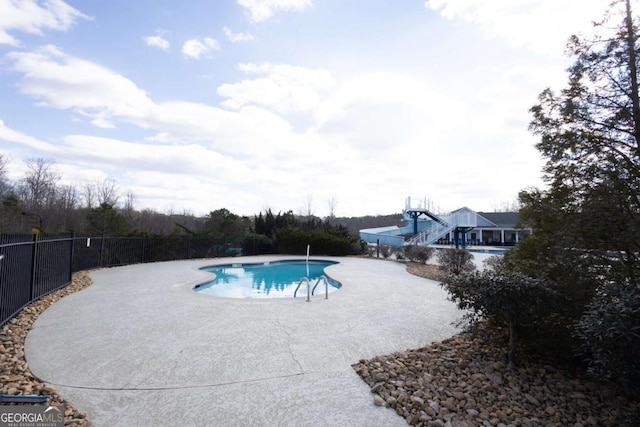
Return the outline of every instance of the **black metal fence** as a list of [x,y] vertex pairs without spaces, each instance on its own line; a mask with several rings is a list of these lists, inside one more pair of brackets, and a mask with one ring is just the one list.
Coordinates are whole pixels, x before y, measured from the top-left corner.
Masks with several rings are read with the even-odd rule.
[[180,237],[176,236],[158,237],[76,237],[72,235],[51,236],[35,235],[0,235],[0,326],[3,325],[28,304],[70,283],[73,272],[94,268],[118,266],[141,263],[235,255],[236,246],[229,241],[202,237]]

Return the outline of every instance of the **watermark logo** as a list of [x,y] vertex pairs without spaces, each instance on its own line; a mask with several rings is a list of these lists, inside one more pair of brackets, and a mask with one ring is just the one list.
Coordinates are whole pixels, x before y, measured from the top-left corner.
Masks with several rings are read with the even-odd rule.
[[16,406],[0,405],[0,427],[64,427],[64,413],[63,406],[47,406],[43,405],[25,406]]

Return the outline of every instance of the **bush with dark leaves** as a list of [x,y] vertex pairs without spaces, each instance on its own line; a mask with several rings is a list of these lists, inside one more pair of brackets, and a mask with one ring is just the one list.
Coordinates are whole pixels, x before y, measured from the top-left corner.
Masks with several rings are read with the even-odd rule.
[[535,327],[535,323],[542,318],[549,312],[550,306],[554,294],[551,288],[542,281],[517,272],[509,272],[504,270],[496,271],[489,269],[482,272],[467,273],[458,275],[450,274],[443,279],[442,286],[449,292],[451,300],[455,302],[460,309],[471,311],[464,317],[472,324],[487,319],[495,323],[506,326],[509,333],[509,359],[511,363],[515,362],[517,345],[520,344],[519,333],[523,328]]
[[418,245],[407,245],[403,247],[403,251],[407,259],[412,262],[422,263],[423,264],[427,262],[433,255],[434,249],[428,246]]
[[473,256],[467,249],[449,248],[438,251],[437,256],[437,260],[442,270],[448,274],[459,275],[463,273],[471,272],[475,270],[475,266],[472,260]]

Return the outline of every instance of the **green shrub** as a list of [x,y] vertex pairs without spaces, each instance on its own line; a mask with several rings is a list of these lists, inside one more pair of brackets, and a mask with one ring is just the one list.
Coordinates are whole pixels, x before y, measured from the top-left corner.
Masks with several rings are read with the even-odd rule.
[[351,254],[353,255],[357,255],[368,254],[368,243],[363,240],[354,240],[351,244]]
[[413,262],[422,263],[426,263],[433,255],[434,249],[428,246],[416,245],[407,245],[403,248],[406,256],[409,261]]
[[251,234],[243,238],[242,242],[243,254],[250,255],[269,254],[273,252],[273,244],[271,240],[266,236],[262,234]]
[[627,283],[610,283],[596,295],[576,327],[577,333],[582,342],[583,353],[590,362],[590,372],[598,377],[611,382],[626,392],[636,394],[640,392],[640,332],[640,286]]
[[438,251],[437,256],[437,260],[442,270],[448,274],[458,275],[474,271],[476,269],[474,263],[472,262],[473,256],[469,251],[465,249],[450,248]]
[[386,259],[390,257],[393,252],[393,247],[392,247],[388,245],[379,245],[379,252],[382,257]]
[[376,256],[378,252],[378,248],[374,246],[370,245],[368,245],[367,248],[367,255],[370,257],[376,257]]
[[482,272],[459,274],[449,274],[442,280],[442,286],[449,292],[451,300],[455,302],[460,309],[471,311],[464,317],[472,324],[487,319],[506,326],[509,332],[509,362],[514,364],[516,357],[516,350],[520,341],[519,332],[524,329],[534,327],[538,321],[550,311],[554,294],[550,287],[541,280],[535,279],[520,273],[501,270],[496,272],[489,269]]
[[505,260],[503,256],[495,255],[485,259],[483,262],[485,269],[497,272],[504,270],[506,268],[505,264]]
[[340,236],[320,231],[306,231],[290,228],[276,229],[277,253],[295,254],[302,255],[306,254],[307,245],[310,245],[312,254],[317,255],[345,256],[351,254],[352,240],[347,236]]

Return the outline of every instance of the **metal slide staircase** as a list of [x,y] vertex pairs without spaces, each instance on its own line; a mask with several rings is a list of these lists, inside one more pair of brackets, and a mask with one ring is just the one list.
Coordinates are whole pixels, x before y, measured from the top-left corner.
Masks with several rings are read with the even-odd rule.
[[433,244],[452,231],[459,229],[464,229],[469,230],[477,226],[477,214],[469,209],[462,209],[443,215],[433,213],[427,206],[431,208],[430,204],[426,200],[416,208],[411,207],[411,198],[407,197],[405,205],[406,207],[404,212],[410,214],[409,216],[415,220],[418,216],[424,215],[431,219],[432,223],[428,228],[416,234],[405,242],[406,245],[428,245]]
[[458,226],[455,224],[441,224],[434,221],[433,226],[425,230],[420,232],[416,235],[412,237],[405,242],[406,245],[429,245],[434,243],[455,229]]

